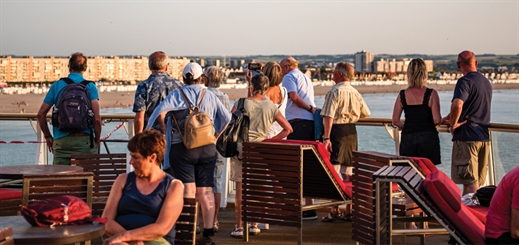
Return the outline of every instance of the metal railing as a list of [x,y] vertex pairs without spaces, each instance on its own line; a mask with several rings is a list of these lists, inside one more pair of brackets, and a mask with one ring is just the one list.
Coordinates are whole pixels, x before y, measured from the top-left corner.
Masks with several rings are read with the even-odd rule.
[[[104,140],[103,143],[108,153],[110,150],[107,143],[114,142],[125,142],[134,136],[134,114],[102,114],[101,117],[104,125],[110,122],[120,122],[126,131],[127,139],[113,140]],[[381,118],[365,118],[356,123],[359,126],[364,126],[383,127],[394,142],[394,149],[393,154],[398,154],[400,142],[400,129],[393,127],[391,119]],[[496,175],[494,167],[494,150],[496,150],[493,146],[494,139],[493,134],[499,132],[519,134],[519,125],[515,124],[491,123],[489,128],[492,141],[491,145],[489,169],[489,175],[488,184],[494,184],[496,179]],[[44,136],[36,120],[36,113],[26,113],[22,114],[16,113],[0,113],[0,120],[5,120],[26,121],[30,123],[36,135],[36,142],[45,142]],[[48,151],[45,144],[39,144],[39,147],[34,164],[48,164]],[[438,131],[441,133],[448,133],[448,124],[443,124],[438,126]],[[51,114],[47,115],[48,122],[50,122]],[[109,130],[103,127],[103,133]],[[359,135],[359,142],[363,140]],[[132,169],[130,165],[128,169]],[[128,155],[128,162],[130,158]]]

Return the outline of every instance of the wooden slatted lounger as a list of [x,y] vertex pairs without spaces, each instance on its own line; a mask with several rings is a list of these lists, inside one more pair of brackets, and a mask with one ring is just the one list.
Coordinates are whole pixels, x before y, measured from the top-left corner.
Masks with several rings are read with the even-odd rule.
[[[461,194],[459,189],[453,181],[440,171],[432,172],[427,175],[425,179],[410,166],[387,166],[382,168],[372,175],[376,186],[376,192],[375,196],[376,200],[374,212],[376,219],[375,232],[376,240],[376,244],[391,244],[391,200],[390,196],[387,195],[387,182],[397,182],[405,192],[431,217],[438,221],[451,235],[459,244],[484,244],[484,225],[469,209],[465,204],[461,203]],[[441,233],[440,229],[428,229],[426,233]]]
[[[302,244],[302,212],[318,208],[351,203],[351,183],[344,183],[333,168],[329,161],[329,154],[321,143],[312,141],[280,140],[267,140],[263,142],[244,142],[243,157],[243,199],[242,204],[244,227],[244,240],[248,242],[248,222],[256,222],[295,227],[299,229],[298,244]],[[315,198],[332,200],[309,206],[303,206],[303,198]]]

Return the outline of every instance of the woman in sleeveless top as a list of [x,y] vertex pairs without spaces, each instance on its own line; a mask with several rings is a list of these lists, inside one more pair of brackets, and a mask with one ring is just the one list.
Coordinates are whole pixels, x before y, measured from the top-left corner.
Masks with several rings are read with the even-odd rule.
[[[435,126],[441,124],[440,106],[438,93],[434,89],[426,88],[427,77],[426,65],[422,59],[413,59],[409,64],[407,72],[408,80],[408,88],[400,92],[395,102],[392,119],[392,123],[397,127],[402,130],[400,149],[400,155],[407,156],[424,157],[429,159],[436,165],[441,164],[440,148],[438,132]],[[400,119],[403,110],[405,114],[405,123],[402,123]]]
[[[286,105],[288,96],[286,88],[280,85],[282,81],[283,76],[281,66],[276,62],[272,61],[267,63],[266,63],[263,69],[264,73],[269,79],[269,87],[265,95],[269,99],[276,105],[283,116],[285,116]],[[267,135],[267,138],[271,138],[275,136],[280,133],[284,129],[275,121],[271,126]]]
[[163,161],[166,143],[163,135],[155,129],[144,131],[136,135],[129,141],[128,146],[131,157],[130,163],[134,168],[133,172],[120,175],[113,185],[102,216],[108,220],[105,226],[106,235],[111,236],[104,241],[103,245],[112,244],[125,244],[131,241],[141,241],[145,244],[174,244],[175,234],[174,224],[179,216],[183,206],[184,187],[182,183],[163,171],[160,166]]
[[[244,135],[245,140],[249,142],[260,142],[267,138],[267,133],[273,122],[277,121],[281,126],[284,129],[272,138],[283,139],[292,132],[292,127],[279,111],[276,105],[264,96],[269,86],[269,78],[262,74],[259,74],[252,77],[249,91],[252,95],[247,98],[244,103],[244,108],[249,117],[249,128],[248,135]],[[230,180],[235,181],[236,185],[235,205],[236,223],[234,231],[231,232],[231,236],[239,238],[243,237],[241,199],[242,201],[242,163],[240,159],[242,159],[242,143],[240,139],[238,146],[239,156],[231,157],[231,167]],[[261,232],[256,223],[252,223],[249,229],[249,234],[256,235]],[[234,113],[238,106],[239,101],[236,101],[232,111]]]

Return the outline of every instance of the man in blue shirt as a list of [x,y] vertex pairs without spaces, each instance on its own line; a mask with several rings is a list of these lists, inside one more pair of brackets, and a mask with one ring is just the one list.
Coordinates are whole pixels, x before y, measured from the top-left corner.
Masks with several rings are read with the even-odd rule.
[[[175,117],[179,125],[183,125],[188,112],[187,104],[180,91],[181,89],[192,106],[197,104],[202,93],[205,89],[200,85],[203,78],[202,68],[196,63],[192,62],[185,66],[183,72],[184,81],[185,85],[169,94],[164,101],[158,105],[148,121],[147,127],[150,129],[157,119],[166,136],[167,145],[166,150],[166,156],[170,161],[164,160],[164,170],[172,166],[174,177],[182,181],[185,186],[185,192],[184,196],[187,198],[195,198],[195,193],[201,205],[203,217],[204,230],[202,236],[197,239],[197,244],[205,244],[209,245],[214,243],[214,226],[215,204],[214,195],[212,191],[214,184],[214,171],[217,157],[217,153],[215,144],[211,144],[191,149],[187,149],[183,143],[181,135],[171,117]],[[210,91],[206,91],[198,107],[200,111],[204,112],[212,119],[216,134],[219,135],[225,128],[231,119],[231,113],[222,103],[216,95]],[[164,124],[164,118],[166,118],[167,125]],[[181,126],[179,130],[183,130]]]
[[[182,86],[181,82],[169,76],[168,72],[168,62],[169,64],[168,56],[162,51],[153,52],[149,57],[148,66],[152,73],[146,81],[140,82],[136,90],[133,111],[136,113],[134,119],[134,133],[136,134],[141,133],[149,118],[158,104],[164,100],[169,93]],[[161,130],[157,122],[153,126],[154,129]]]
[[[285,57],[280,63],[283,75],[282,84],[287,90],[289,98],[285,112],[286,118],[292,127],[293,129],[293,133],[287,136],[287,139],[304,140],[310,140],[314,141],[314,114],[318,108],[316,106],[314,100],[314,94],[313,85],[308,77],[299,70],[297,60],[292,57]],[[308,220],[317,219],[317,215],[316,210],[303,211],[303,220]],[[305,201],[307,205],[313,204],[313,200],[310,198],[306,198]]]
[[[49,149],[54,155],[53,165],[70,165],[70,154],[93,154],[98,153],[98,149],[100,141],[101,127],[101,122],[98,90],[94,83],[88,83],[86,86],[90,96],[91,107],[94,114],[95,147],[91,147],[90,140],[90,130],[86,130],[82,132],[65,132],[61,131],[53,124],[53,135],[51,135],[46,119],[47,114],[53,105],[57,107],[62,91],[68,84],[63,80],[59,80],[53,83],[44,99],[42,104],[37,114],[38,122],[45,136],[46,143]],[[83,54],[78,52],[71,55],[68,66],[70,74],[67,76],[75,83],[79,83],[85,80],[82,75],[87,69],[87,59]]]
[[492,92],[492,86],[489,80],[476,70],[478,63],[473,52],[469,51],[463,51],[458,56],[457,65],[464,76],[459,79],[456,84],[452,101],[450,113],[443,120],[449,119],[450,125],[450,130],[453,136],[452,162],[451,171],[451,178],[458,184],[463,184],[463,195],[470,193],[475,193],[479,187],[485,183],[487,173],[490,145],[489,133],[488,128],[490,123]]

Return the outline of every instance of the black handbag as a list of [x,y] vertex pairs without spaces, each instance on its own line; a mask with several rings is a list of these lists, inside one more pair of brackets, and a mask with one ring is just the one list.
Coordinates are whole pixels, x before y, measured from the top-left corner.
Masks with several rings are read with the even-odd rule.
[[237,145],[240,138],[242,142],[246,142],[248,140],[249,122],[249,118],[247,113],[244,108],[244,104],[245,98],[240,98],[238,104],[236,111],[232,115],[231,121],[229,123],[227,127],[217,140],[216,147],[217,151],[224,157],[232,157],[238,155]]

